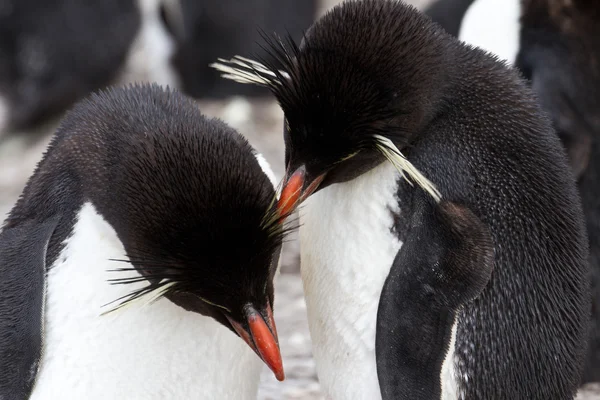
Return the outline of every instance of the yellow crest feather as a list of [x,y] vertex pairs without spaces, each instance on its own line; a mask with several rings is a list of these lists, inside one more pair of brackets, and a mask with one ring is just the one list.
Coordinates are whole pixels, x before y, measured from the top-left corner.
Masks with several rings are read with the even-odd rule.
[[[390,139],[380,135],[373,135],[377,141],[376,146],[386,158],[390,162],[391,162],[406,180],[412,185],[413,181],[426,192],[432,196],[436,202],[440,202],[442,196],[433,183],[429,180],[411,164]],[[406,179],[405,174],[406,173],[411,179]]]

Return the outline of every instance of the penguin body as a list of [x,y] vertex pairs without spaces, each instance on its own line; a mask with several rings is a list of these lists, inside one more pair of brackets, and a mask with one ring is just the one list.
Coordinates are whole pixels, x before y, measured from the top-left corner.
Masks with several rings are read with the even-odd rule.
[[[239,134],[220,121],[204,119],[193,102],[179,94],[148,85],[106,90],[77,104],[65,119],[0,233],[0,332],[0,397],[8,399],[73,399],[256,398],[262,359],[283,379],[283,374],[272,313],[273,295],[272,280],[277,268],[283,232],[272,217],[275,195],[272,170]],[[223,252],[231,244],[236,249]]]
[[[101,306],[129,294],[132,289],[143,288],[143,283],[131,285],[111,285],[109,281],[115,278],[115,262],[109,260],[123,258],[125,250],[115,231],[102,217],[91,203],[86,203],[78,212],[71,236],[64,243],[64,249],[50,268],[47,276],[43,332],[43,351],[31,400],[62,399],[136,399],[194,398],[251,399],[256,398],[262,362],[239,337],[211,318],[189,312],[164,298],[138,309],[134,307],[103,316]],[[223,357],[224,348],[229,353]]]
[[[574,179],[552,127],[519,75],[482,50],[468,46],[447,34],[413,8],[395,0],[346,1],[315,22],[300,45],[273,40],[267,44],[285,67],[281,70],[238,58],[215,66],[233,80],[269,86],[285,114],[286,176],[279,204],[280,214],[288,214],[301,203],[301,258],[309,321],[317,366],[327,396],[354,399],[517,399],[573,398],[579,383],[588,330],[590,304],[585,225]],[[350,354],[360,341],[355,336],[343,352],[326,350],[322,342],[345,342],[344,332],[372,334],[374,328],[364,329],[378,302],[374,352],[379,390],[372,383],[373,374],[366,376],[371,393],[346,389],[358,386],[353,370],[362,370]],[[344,314],[345,301],[353,297],[349,310],[364,306],[363,318]],[[404,174],[402,180],[383,166],[389,161]],[[345,234],[346,241],[329,232],[332,225]],[[327,370],[331,365],[341,367],[337,379]],[[335,209],[337,224],[325,217]],[[397,205],[388,206],[394,191]]]

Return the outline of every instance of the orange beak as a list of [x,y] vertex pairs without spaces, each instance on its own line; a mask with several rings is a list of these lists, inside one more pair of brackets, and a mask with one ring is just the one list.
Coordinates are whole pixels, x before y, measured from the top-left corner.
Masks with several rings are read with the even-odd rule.
[[246,342],[274,373],[277,380],[283,381],[285,378],[279,346],[277,333],[271,307],[268,304],[264,312],[267,316],[266,321],[262,314],[255,309],[252,305],[248,304],[244,310],[244,314],[247,320],[247,329],[245,327],[228,316],[227,317],[232,326],[241,338]]
[[295,209],[319,187],[325,177],[325,173],[320,175],[307,185],[306,184],[306,170],[305,166],[301,166],[285,181],[277,207],[281,220],[281,221],[294,212]]

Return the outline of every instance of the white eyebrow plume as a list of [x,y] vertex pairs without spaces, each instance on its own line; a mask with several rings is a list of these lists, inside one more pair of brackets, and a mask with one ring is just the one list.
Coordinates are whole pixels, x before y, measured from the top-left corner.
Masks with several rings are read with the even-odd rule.
[[[374,135],[377,142],[376,145],[381,152],[396,168],[409,183],[409,184],[413,185],[413,181],[426,192],[432,196],[435,201],[439,203],[442,196],[433,183],[429,180],[411,164],[390,139],[380,135]],[[412,179],[406,179],[405,173],[411,178]]]
[[[281,85],[281,82],[276,74],[264,65],[256,61],[237,55],[229,60],[218,58],[218,62],[210,64],[209,66],[221,72],[221,77],[245,84],[254,84],[264,86]],[[289,74],[284,71],[278,71],[284,78],[289,79]]]
[[102,316],[126,309],[135,304],[140,304],[143,306],[153,303],[163,297],[177,283],[173,282],[167,282],[163,280],[156,286],[135,292],[129,295],[106,304],[101,307],[106,307],[120,300],[122,300],[118,305],[100,314]]

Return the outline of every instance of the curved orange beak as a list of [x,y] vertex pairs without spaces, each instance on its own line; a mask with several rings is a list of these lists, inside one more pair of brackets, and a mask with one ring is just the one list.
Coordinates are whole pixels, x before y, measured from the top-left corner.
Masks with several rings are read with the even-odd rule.
[[266,320],[260,312],[255,309],[252,305],[248,304],[244,310],[244,315],[247,321],[247,327],[245,327],[228,316],[227,317],[232,326],[241,338],[246,342],[274,373],[277,380],[282,381],[285,379],[275,323],[273,317],[271,306],[267,305],[264,314],[267,315]]
[[302,165],[291,174],[284,183],[280,198],[277,206],[280,217],[280,222],[294,212],[297,207],[317,189],[325,177],[325,173],[318,176],[313,180],[307,184],[306,169],[304,165]]

